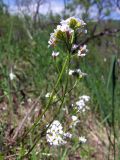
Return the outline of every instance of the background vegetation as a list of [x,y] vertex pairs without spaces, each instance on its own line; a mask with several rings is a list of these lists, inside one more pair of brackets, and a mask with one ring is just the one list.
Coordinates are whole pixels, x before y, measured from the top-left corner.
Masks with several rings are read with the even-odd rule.
[[[113,159],[120,160],[120,155],[119,151],[120,147],[120,140],[119,136],[120,132],[120,72],[120,21],[112,19],[112,8],[115,7],[120,11],[120,5],[118,0],[107,0],[80,0],[64,1],[64,9],[60,14],[56,14],[52,11],[44,15],[39,13],[40,6],[50,1],[16,1],[16,5],[21,14],[11,14],[9,7],[5,2],[1,0],[0,3],[0,159],[13,160],[26,159],[37,160],[41,159],[46,160],[58,159],[63,160],[76,160],[78,159],[93,160]],[[87,139],[87,143],[80,147],[76,148],[76,140],[67,146],[69,148],[61,147],[50,147],[43,135],[45,124],[51,120],[52,113],[55,109],[51,107],[51,112],[47,112],[42,125],[36,127],[33,131],[28,134],[26,134],[34,123],[36,119],[40,116],[47,102],[45,95],[52,90],[57,76],[55,68],[55,64],[53,58],[51,57],[52,49],[48,48],[48,42],[50,33],[54,30],[55,26],[61,21],[61,18],[65,19],[76,14],[77,9],[77,16],[81,17],[87,24],[88,33],[81,43],[87,44],[89,52],[85,58],[80,61],[75,59],[74,64],[74,68],[82,68],[80,69],[89,75],[81,80],[70,96],[72,97],[70,101],[67,98],[66,103],[69,108],[73,102],[81,95],[87,95],[91,96],[89,104],[90,110],[84,114],[79,116],[81,123],[77,127],[76,132],[86,135]],[[59,47],[60,56],[57,60],[58,67],[61,69],[64,61],[63,50]],[[27,14],[32,4],[37,3],[35,13],[31,15]],[[15,79],[11,82],[9,75],[12,71],[15,75]],[[67,128],[69,122],[63,124]],[[58,118],[61,119],[63,112]],[[66,115],[63,119],[65,120],[68,115]],[[97,14],[92,14],[95,10]],[[64,83],[65,78],[61,79]],[[20,9],[24,6],[24,10]],[[73,81],[71,78],[71,85]],[[43,136],[42,140],[39,139]],[[24,157],[27,152],[28,154]]]

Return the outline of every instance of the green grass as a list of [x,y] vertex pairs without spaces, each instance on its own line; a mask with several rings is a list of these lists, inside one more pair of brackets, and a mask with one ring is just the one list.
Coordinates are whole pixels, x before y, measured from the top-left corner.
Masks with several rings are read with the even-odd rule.
[[[112,57],[115,53],[99,46],[93,42],[90,42],[88,46],[89,52],[87,56],[83,59],[74,58],[71,64],[71,68],[81,68],[82,71],[89,75],[78,81],[77,86],[68,95],[66,99],[62,98],[62,100],[52,104],[46,112],[45,115],[45,119],[31,132],[24,138],[22,137],[24,132],[27,132],[40,116],[42,111],[49,102],[45,99],[45,94],[53,90],[58,74],[56,68],[56,63],[59,70],[61,70],[65,61],[66,53],[63,52],[61,48],[57,48],[61,52],[59,59],[55,62],[51,56],[52,49],[48,48],[48,44],[49,34],[51,33],[52,27],[47,29],[37,31],[32,33],[32,41],[29,37],[24,26],[24,22],[21,26],[21,19],[17,25],[16,22],[16,17],[9,19],[8,16],[6,24],[3,18],[2,21],[1,27],[5,27],[5,32],[4,36],[0,37],[0,110],[0,147],[2,146],[2,149],[0,148],[0,159],[3,159],[7,156],[15,156],[15,159],[19,160],[33,147],[27,158],[33,160],[44,159],[49,160],[50,159],[66,160],[70,157],[80,156],[84,159],[92,160],[92,154],[96,151],[89,143],[82,146],[78,146],[76,135],[81,134],[89,135],[90,130],[85,126],[91,114],[95,116],[95,120],[97,121],[110,132],[110,138],[113,140],[114,131],[116,136],[117,141],[119,137],[120,127],[119,122],[120,124],[120,100],[119,102],[120,94],[120,75],[118,65],[115,61],[111,61]],[[81,124],[77,126],[77,129],[73,129],[74,137],[72,142],[66,147],[49,147],[48,143],[46,142],[45,135],[42,135],[42,131],[44,131],[46,124],[51,121],[54,116],[60,119],[66,131],[71,120],[68,118],[77,113],[71,108],[71,104],[76,102],[79,96],[84,94],[88,95],[92,98],[89,104],[90,110],[84,114],[79,115],[81,122]],[[27,101],[31,97],[32,103],[39,95],[40,97],[38,108],[39,113],[32,111],[31,115],[32,119],[30,123],[27,121],[24,128],[19,135],[15,145],[10,148],[8,144],[12,143],[10,139],[14,134],[16,128],[22,120],[25,115],[28,111],[32,104],[28,104]],[[60,97],[62,93],[62,89],[64,90],[67,86],[70,90],[77,78],[70,77],[68,86],[63,83],[67,83],[66,73],[62,73],[64,77],[60,77],[56,86],[57,90],[54,91],[53,95],[57,93]],[[69,113],[62,113],[58,116],[59,107],[67,105]],[[10,82],[9,75],[11,68],[16,76],[16,79]],[[114,71],[115,76],[113,80],[112,78],[114,65],[113,64],[117,65]],[[113,82],[115,79],[116,83],[115,90],[114,89]],[[3,109],[4,103],[7,105],[7,109]],[[107,57],[107,62],[104,62],[104,57]],[[119,140],[115,147],[120,145]],[[11,21],[9,28],[7,22]],[[114,111],[114,124],[113,121],[113,113]],[[118,39],[116,45],[120,43]],[[6,134],[8,134],[8,139],[6,139]],[[106,50],[107,54],[102,53]],[[99,136],[101,136],[98,131],[97,132]],[[113,38],[108,40],[113,41]],[[113,96],[113,89],[115,94]],[[117,56],[118,59],[119,54]],[[34,144],[36,144],[34,148]]]

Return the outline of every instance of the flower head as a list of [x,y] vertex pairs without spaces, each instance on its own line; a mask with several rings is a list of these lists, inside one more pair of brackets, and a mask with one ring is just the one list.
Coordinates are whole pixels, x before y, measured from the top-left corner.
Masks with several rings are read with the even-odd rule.
[[51,96],[51,93],[48,92],[45,96],[47,98]]
[[59,52],[57,52],[53,51],[52,53],[52,57],[55,58],[59,55]]
[[64,137],[66,138],[70,138],[71,139],[72,138],[72,134],[68,132],[66,133],[64,133]]
[[56,44],[56,39],[54,33],[51,33],[50,36],[50,40],[49,38],[48,45],[49,43],[48,47],[53,46],[53,48]]
[[[45,97],[48,98],[49,98],[53,95],[52,94],[53,93],[50,92],[46,93]],[[55,96],[54,94],[53,96],[53,100],[56,100],[57,98],[56,94]]]
[[78,51],[78,56],[80,57],[84,57],[88,51],[87,47],[88,46],[84,45],[83,46],[82,45]]
[[9,73],[9,77],[11,81],[15,79],[16,77],[16,76],[12,71]]
[[51,144],[49,145],[59,146],[57,145],[62,145],[66,143],[67,142],[63,140],[65,139],[62,138],[64,132],[63,131],[62,125],[61,124],[58,120],[54,120],[53,122],[48,129],[46,135],[46,137],[47,141]]
[[73,44],[72,46],[72,50],[73,50],[77,49],[78,45],[77,44]]
[[67,138],[71,138],[72,136],[73,135],[68,132],[66,134],[63,130],[63,128],[61,124],[58,120],[54,120],[53,122],[49,127],[46,133],[46,138],[48,143],[49,141],[50,145],[57,146],[66,144],[68,142],[64,139]]
[[69,73],[69,75],[78,76],[80,78],[81,78],[87,75],[88,74],[84,73],[79,69],[71,70],[70,68]]
[[83,101],[88,102],[90,99],[90,97],[86,95],[81,96],[78,98],[81,100],[85,100]]
[[70,25],[64,24],[66,25],[62,24],[64,25],[58,25],[56,29],[54,29],[54,33],[51,33],[50,36],[50,40],[48,41],[49,45],[49,46],[53,46],[53,47],[59,42],[63,42],[67,40],[65,39],[70,39],[72,36],[74,32],[75,31],[68,26]]
[[84,109],[85,105],[85,102],[82,100],[80,100],[76,102],[76,104],[78,108],[79,111]]
[[69,25],[70,28],[75,29],[79,28],[85,25],[86,25],[83,20],[79,19],[80,18],[71,17],[65,20],[62,20],[61,22],[62,26],[64,24],[65,25]]
[[86,101],[87,103],[90,99],[90,97],[85,95],[81,96],[80,96],[78,101],[76,103],[77,108],[78,112],[82,111],[83,112],[87,110],[85,109],[89,109],[86,105]]
[[80,143],[86,143],[87,139],[83,136],[80,136],[79,139]]
[[72,118],[72,124],[71,122],[70,128],[75,127],[80,121],[77,116],[74,115],[70,118]]
[[[54,33],[52,33],[50,34],[50,38],[48,42],[49,46],[51,46],[55,47],[59,42],[64,44],[64,42],[69,44],[66,44],[67,46],[70,45],[71,45],[71,44],[73,41],[75,35],[74,32],[83,32],[83,30],[84,25],[85,25],[84,21],[78,18],[72,17],[69,18],[65,20],[63,20],[59,23],[61,24],[57,26],[55,30],[54,28]],[[87,32],[85,31],[84,31],[85,34]]]
[[75,71],[70,69],[68,74],[71,75],[73,75],[74,72]]

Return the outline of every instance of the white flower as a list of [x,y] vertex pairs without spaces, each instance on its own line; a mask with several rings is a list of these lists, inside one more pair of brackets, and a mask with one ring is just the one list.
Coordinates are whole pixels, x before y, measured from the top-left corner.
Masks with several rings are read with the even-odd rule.
[[47,98],[49,98],[51,95],[52,94],[48,92],[45,96]]
[[59,25],[56,27],[58,28],[53,31],[58,32],[59,30],[63,32],[69,32],[70,34],[74,32],[75,31],[68,26],[70,25],[64,24],[63,25]]
[[56,95],[52,95],[52,93],[53,92],[50,92],[46,93],[45,97],[48,98],[50,98],[52,96],[52,99],[55,100],[57,99],[57,96]]
[[108,61],[106,60],[108,59],[104,58],[104,62]]
[[78,55],[79,57],[83,57],[87,55],[86,54],[81,52],[81,50],[78,50]]
[[68,132],[69,133],[65,133],[63,130],[63,128],[61,124],[58,120],[54,120],[53,122],[49,127],[46,133],[46,138],[48,143],[49,141],[50,145],[52,145],[57,146],[66,144],[68,142],[63,139],[65,138],[70,138],[72,135]]
[[54,33],[51,33],[50,36],[50,40],[48,42],[49,46],[48,44],[48,47],[53,46],[55,45],[56,41],[56,39]]
[[87,30],[84,30],[84,33],[87,34]]
[[63,26],[63,23],[65,25],[70,23],[72,19],[75,20],[82,26],[86,25],[86,23],[82,20],[78,18],[74,17],[71,17],[65,20],[63,20],[60,22]]
[[[79,19],[80,18],[71,17],[65,20],[63,20],[59,23],[61,24],[57,26],[55,30],[54,28],[54,33],[51,33],[50,36],[50,40],[48,42],[49,45],[47,46],[53,46],[53,48],[56,44],[57,43],[63,41],[63,42],[65,41],[65,37],[70,40],[72,40],[72,39],[74,35],[74,31],[77,30],[77,33],[80,28],[82,33],[83,31],[83,26],[86,25],[83,20]],[[86,30],[84,30],[84,33],[86,33]],[[65,35],[64,33],[66,33],[66,37]]]
[[73,115],[72,118],[73,122],[74,121],[78,120],[78,117]]
[[11,71],[9,75],[11,81],[15,79],[16,77],[16,75]]
[[77,123],[81,122],[80,121],[77,116],[74,116],[73,114],[72,119],[72,125],[71,123],[70,128],[74,127],[78,124]]
[[73,70],[69,69],[69,75],[76,75],[82,78],[82,77],[87,75],[88,74],[84,73],[79,69],[77,69]]
[[80,100],[76,102],[76,104],[78,108],[79,112],[81,110],[85,107],[85,103],[84,100]]
[[83,45],[81,48],[81,50],[86,51],[87,53],[88,49],[87,51],[87,45]]
[[79,139],[80,143],[86,143],[87,139],[83,136],[80,136]]
[[86,106],[86,101],[87,103],[90,99],[90,97],[86,95],[84,95],[79,97],[79,101],[76,102],[78,112],[81,111],[83,112],[87,110],[86,109],[88,110],[90,108]]
[[73,44],[72,47],[73,50],[77,49],[78,45],[77,44]]
[[78,51],[78,55],[79,57],[83,57],[87,54],[85,53],[88,52],[87,46],[85,45],[83,45],[83,47],[82,45]]
[[78,98],[81,100],[85,100],[83,101],[88,102],[90,99],[90,97],[86,95],[81,96]]
[[66,138],[70,138],[71,139],[72,138],[72,134],[68,132],[66,133],[64,133],[64,137]]
[[69,75],[73,75],[74,71],[75,70],[69,70],[69,74],[68,72]]
[[69,36],[73,34],[74,32],[75,31],[68,26],[70,25],[64,24],[62,25],[58,25],[56,29],[54,29],[54,33],[51,33],[50,36],[50,40],[48,42],[49,46],[48,44],[48,48],[50,46],[55,46],[57,41],[61,40],[61,38],[60,40],[58,35],[59,31],[64,32],[62,33],[67,33]]
[[52,53],[52,57],[57,57],[59,54],[59,52],[57,52],[53,51]]
[[118,58],[117,61],[120,66],[120,58]]
[[78,73],[81,78],[84,76],[88,75],[87,74],[82,72],[80,69],[76,69],[75,72]]

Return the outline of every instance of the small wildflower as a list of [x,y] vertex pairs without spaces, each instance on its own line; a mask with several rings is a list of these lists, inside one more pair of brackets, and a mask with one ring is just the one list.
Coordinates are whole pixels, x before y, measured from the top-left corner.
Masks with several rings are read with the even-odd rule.
[[76,104],[78,108],[79,112],[81,110],[85,107],[85,103],[84,100],[80,100],[76,102]]
[[9,75],[11,81],[15,79],[16,77],[16,75],[11,71]]
[[48,44],[48,47],[53,46],[54,47],[56,43],[56,39],[54,33],[51,33],[50,36],[50,40],[48,42],[49,46]]
[[75,70],[69,70],[69,74],[68,72],[69,75],[73,75],[74,71]]
[[71,70],[70,68],[69,73],[69,75],[79,76],[81,78],[87,75],[88,74],[84,73],[79,69]]
[[69,25],[71,28],[76,29],[85,25],[87,24],[82,20],[78,18],[74,17],[71,17],[65,20],[62,20],[61,22],[62,26],[64,24],[65,25]]
[[87,34],[87,30],[84,30],[84,33]]
[[82,45],[78,51],[78,55],[79,57],[83,57],[87,54],[85,53],[88,52],[87,46],[85,45],[83,45],[83,47]]
[[72,134],[68,132],[66,133],[64,133],[64,137],[66,138],[70,138],[71,139],[72,138]]
[[87,74],[83,72],[79,69],[76,69],[76,74],[77,72],[80,78],[81,78],[87,75]]
[[74,122],[78,120],[78,117],[73,115],[72,118],[72,119]]
[[47,98],[49,98],[51,95],[52,94],[48,92],[45,96]]
[[106,60],[108,59],[104,58],[104,62],[108,61]]
[[86,106],[86,101],[87,103],[90,99],[90,97],[85,95],[79,97],[79,101],[76,102],[78,112],[81,111],[83,112],[87,110],[85,109],[89,109],[90,108]]
[[77,49],[78,45],[77,44],[73,44],[72,46],[72,50],[73,50]]
[[80,136],[79,139],[80,143],[86,143],[87,139],[83,136]]
[[90,97],[86,95],[81,96],[78,98],[81,100],[85,100],[83,101],[88,102],[90,99]]
[[58,24],[57,29],[54,30],[56,34],[58,31],[65,32],[69,32],[67,33],[72,34],[74,32],[73,29],[70,28],[69,25],[66,25],[62,24],[64,25],[59,25]]
[[[52,95],[52,93],[48,92],[45,96],[46,98],[50,98]],[[53,95],[53,100],[56,100],[57,98],[57,96],[55,95]]]
[[[83,32],[83,28],[85,24],[86,25],[81,19],[73,17],[71,17],[65,20],[63,20],[59,23],[61,24],[57,26],[55,30],[54,28],[54,33],[52,33],[50,34],[50,38],[48,42],[49,46],[48,44],[48,47],[53,46],[51,47],[55,47],[58,42],[66,42],[67,40],[68,44],[72,41],[74,37],[72,36],[74,36],[74,32],[77,31],[77,33],[79,29],[80,32]],[[84,30],[84,33],[86,33],[86,30]]]
[[120,66],[120,58],[118,58],[117,61]]
[[[52,156],[52,154],[48,153],[41,153],[42,155],[47,156]],[[38,151],[38,153],[39,153],[39,152]]]
[[74,32],[73,28],[72,30],[68,25],[58,25],[56,29],[55,28],[54,33],[51,33],[50,36],[50,40],[48,42],[49,46],[53,46],[53,48],[56,44],[56,43],[60,41],[60,42],[65,40],[64,39],[67,35],[67,39],[68,37],[69,39]]
[[70,117],[72,118],[72,125],[71,123],[70,128],[75,127],[80,121],[77,116],[72,115],[74,116]]
[[55,58],[59,55],[59,52],[57,52],[53,51],[52,53],[52,57]]
[[54,120],[53,122],[48,129],[46,135],[47,142],[51,143],[49,144],[55,146],[63,145],[67,143],[67,141],[65,141],[65,138],[71,138],[72,136],[73,135],[68,132],[66,134],[63,130],[63,128],[61,124],[58,120]]

